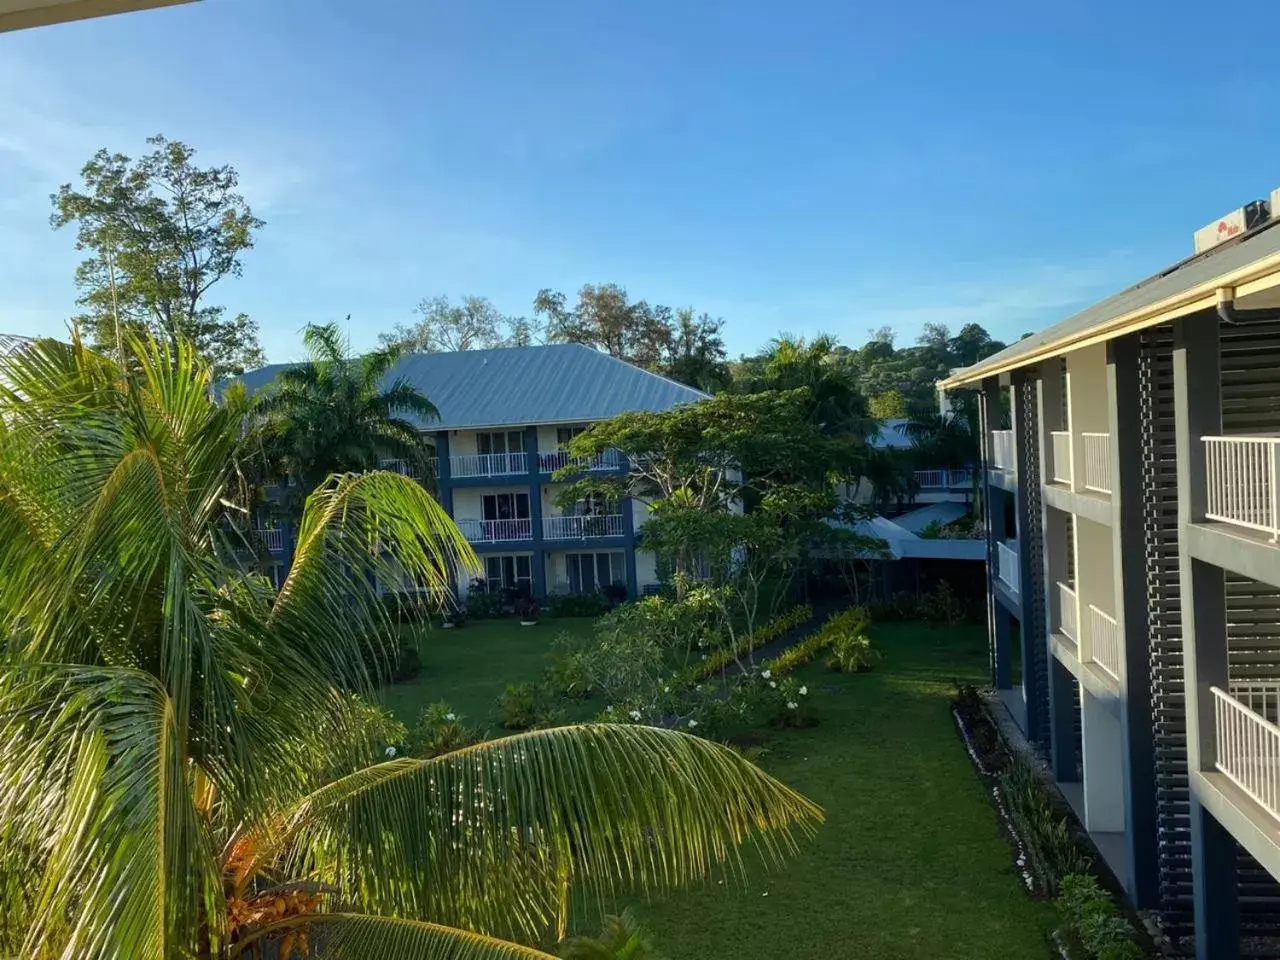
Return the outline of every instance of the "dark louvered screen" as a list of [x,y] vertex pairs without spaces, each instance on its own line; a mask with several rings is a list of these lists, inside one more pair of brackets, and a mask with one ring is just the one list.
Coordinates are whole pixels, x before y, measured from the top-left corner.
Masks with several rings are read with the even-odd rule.
[[1166,933],[1175,938],[1189,937],[1193,931],[1185,717],[1179,581],[1176,450],[1172,366],[1172,327],[1160,326],[1141,333],[1138,376],[1140,387],[1142,450],[1142,502],[1146,562],[1153,720],[1155,727],[1155,762],[1157,817],[1159,834],[1160,914]]
[[[1038,380],[1029,378],[1013,387],[1013,401],[1019,405],[1019,417],[1015,419],[1023,434],[1016,439],[1024,462],[1019,464],[1019,475],[1032,481],[1019,484],[1019,523],[1020,537],[1031,557],[1044,557],[1044,539],[1041,486],[1039,480],[1042,476],[1039,448]],[[1032,688],[1037,703],[1032,708],[1041,719],[1037,740],[1038,747],[1046,756],[1049,749],[1048,721],[1049,653],[1045,642],[1030,643],[1034,661],[1023,665],[1024,670],[1033,671],[1036,679]],[[1031,599],[1025,607],[1030,622],[1022,624],[1022,629],[1031,631],[1034,638],[1046,637],[1046,616],[1043,564],[1031,563],[1030,582],[1022,584],[1022,595]]]

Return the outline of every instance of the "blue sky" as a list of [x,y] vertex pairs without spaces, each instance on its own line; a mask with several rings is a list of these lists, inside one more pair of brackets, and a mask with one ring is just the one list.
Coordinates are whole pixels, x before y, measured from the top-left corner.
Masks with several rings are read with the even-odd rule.
[[1280,137],[1270,111],[1280,97],[1280,64],[1261,54],[1278,26],[1274,2],[978,2],[713,2],[298,0],[207,0],[186,6],[0,36],[0,331],[59,334],[75,305],[73,234],[48,229],[49,195],[101,145],[136,155],[151,132],[190,142],[205,162],[232,162],[242,173],[242,189],[267,225],[244,261],[244,277],[215,287],[214,301],[257,317],[270,360],[295,358],[303,323],[350,316],[356,345],[370,344],[426,295],[488,295],[506,312],[525,313],[539,287],[572,291],[585,282],[619,281],[635,296],[723,316],[731,354],[754,350],[777,332],[830,332],[855,345],[884,323],[910,343],[924,322],[980,322],[1005,339],[1045,325],[1189,253],[1193,229],[1280,184]]

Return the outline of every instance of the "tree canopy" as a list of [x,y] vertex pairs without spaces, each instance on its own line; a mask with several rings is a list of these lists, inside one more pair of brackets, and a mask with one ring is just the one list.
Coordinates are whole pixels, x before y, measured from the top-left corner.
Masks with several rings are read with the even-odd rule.
[[174,346],[180,338],[190,341],[218,378],[263,364],[256,321],[241,312],[227,320],[224,307],[207,302],[207,294],[221,279],[242,274],[241,254],[253,247],[254,235],[264,225],[237,191],[238,174],[232,166],[200,168],[194,162],[195,150],[184,143],[155,135],[146,142],[155,149],[136,160],[101,148],[81,169],[82,190],[65,183],[53,197],[52,227],[77,226],[76,248],[90,253],[75,272],[84,314],[77,318],[96,348],[121,352],[125,339],[140,334],[157,336]]

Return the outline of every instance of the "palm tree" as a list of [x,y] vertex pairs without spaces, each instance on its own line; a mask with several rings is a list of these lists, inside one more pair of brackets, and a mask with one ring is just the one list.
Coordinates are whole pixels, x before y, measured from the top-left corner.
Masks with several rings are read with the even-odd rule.
[[365,724],[362,701],[385,672],[396,632],[373,586],[393,565],[442,592],[450,568],[475,569],[477,557],[424,487],[391,471],[339,474],[326,479],[306,500],[294,562],[278,593],[246,563],[242,532],[248,507],[243,465],[253,446],[242,428],[250,404],[238,390],[215,404],[209,374],[189,346],[134,342],[124,368],[73,343],[37,342],[0,360],[0,753],[0,955],[159,960],[307,956],[312,943],[328,958],[545,958],[532,944],[565,925],[570,890],[606,896],[637,886],[656,890],[742,865],[745,845],[776,861],[821,817],[814,805],[722,747],[670,730],[602,725],[540,730],[427,759],[387,758]]
[[565,942],[560,951],[561,960],[662,960],[650,940],[647,930],[638,923],[631,911],[625,911],[619,916],[606,916],[600,937],[577,937]]
[[285,368],[261,395],[256,408],[263,419],[268,461],[275,478],[293,477],[304,491],[314,490],[329,474],[373,470],[384,460],[405,461],[418,476],[424,476],[431,451],[421,431],[423,423],[439,418],[437,407],[402,376],[384,386],[384,381],[403,353],[400,347],[391,346],[360,356],[352,355],[349,343],[335,323],[308,326],[303,335],[310,362]]

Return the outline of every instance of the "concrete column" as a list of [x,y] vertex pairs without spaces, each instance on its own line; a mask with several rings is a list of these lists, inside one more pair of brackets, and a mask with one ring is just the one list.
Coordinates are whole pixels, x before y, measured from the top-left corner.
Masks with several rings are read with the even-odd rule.
[[[1179,527],[1203,519],[1206,495],[1204,446],[1200,437],[1221,434],[1221,381],[1217,318],[1211,315],[1176,320],[1173,359]],[[1211,770],[1214,759],[1214,715],[1209,687],[1227,683],[1227,652],[1224,571],[1189,557],[1183,545],[1180,551],[1181,602],[1189,768],[1196,770]]]
[[1112,530],[1115,615],[1121,638],[1121,708],[1123,781],[1125,789],[1126,891],[1139,909],[1155,908],[1159,902],[1159,856],[1154,735],[1149,654],[1149,625],[1146,591],[1146,563],[1142,495],[1141,401],[1138,374],[1139,336],[1132,334],[1108,341],[1107,382],[1111,398],[1109,431],[1113,484],[1113,523]]
[[1078,694],[1078,682],[1067,667],[1055,656],[1049,659],[1050,693],[1050,763],[1054,779],[1059,782],[1076,782],[1081,778],[1076,763],[1076,738],[1074,705]]
[[1225,828],[1207,811],[1203,808],[1193,795],[1190,801],[1196,955],[1197,960],[1237,960],[1241,957],[1238,883],[1237,879],[1238,845]]
[[1007,683],[1008,675],[1008,666],[1001,667],[996,618],[998,606],[995,596],[997,528],[992,503],[993,486],[990,482],[991,454],[991,413],[989,406],[991,392],[988,388],[988,381],[984,381],[983,387],[978,391],[979,431],[980,452],[978,465],[979,475],[978,487],[981,499],[981,507],[986,521],[987,616],[991,658],[990,666],[992,681],[997,688],[1001,688],[1000,678],[1002,669]]
[[994,676],[994,685],[997,690],[1011,689],[1012,685],[1012,618],[1010,613],[998,602],[995,606],[992,653]]
[[438,431],[436,435],[436,453],[437,469],[436,476],[439,502],[449,515],[453,517],[450,459],[450,446],[449,435],[447,431]]
[[1084,778],[1083,783],[1086,828],[1091,831],[1120,832],[1125,829],[1124,791],[1122,778],[1121,725],[1105,704],[1086,690],[1082,690],[1081,704]]
[[[1221,568],[1193,559],[1185,550],[1185,537],[1180,552],[1181,605],[1188,769],[1195,772],[1213,769],[1215,746],[1214,715],[1209,687],[1228,682],[1228,652],[1226,632],[1225,574]],[[1206,496],[1204,447],[1200,437],[1221,434],[1221,375],[1218,319],[1211,314],[1176,320],[1173,359],[1179,522],[1180,528],[1203,519]],[[1193,782],[1191,803],[1193,899],[1197,960],[1233,960],[1239,956],[1239,914],[1236,876],[1237,844],[1222,825],[1198,804]]]

